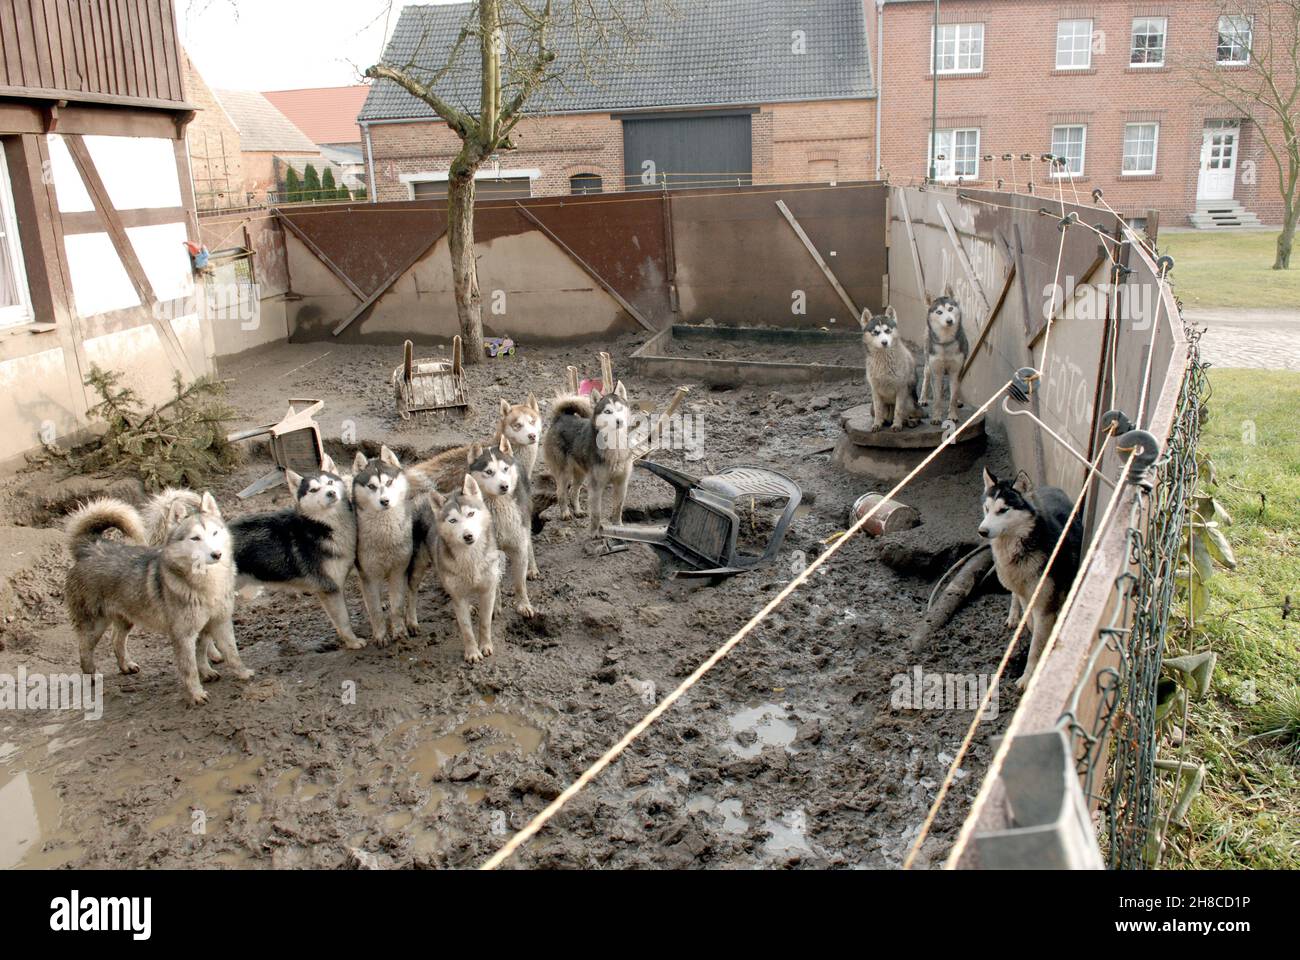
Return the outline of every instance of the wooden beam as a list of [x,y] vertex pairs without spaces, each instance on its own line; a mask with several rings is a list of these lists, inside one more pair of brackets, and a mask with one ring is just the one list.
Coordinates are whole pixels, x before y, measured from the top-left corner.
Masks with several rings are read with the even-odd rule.
[[904,189],[899,189],[897,193],[909,244],[909,248],[916,278],[918,292],[923,302],[926,298],[926,285],[916,240]]
[[995,321],[1000,314],[1016,274],[1016,268],[1013,260],[1009,266],[1000,294],[993,309],[978,335],[972,344],[960,374],[964,377],[972,364],[976,354],[992,328]]
[[[1088,284],[1098,269],[1107,259],[1104,255],[1098,255],[1091,265],[1084,274],[1076,283],[1071,296],[1067,301],[1063,293],[1061,303],[1053,312],[1049,321],[1044,323],[1030,338],[1028,345],[1031,352],[1045,333],[1050,325],[1056,323],[1064,312],[1068,304],[1076,301],[1081,288]],[[1044,375],[1048,371],[1043,370]]]
[[646,318],[610,284],[579,256],[527,208],[515,200],[515,206],[523,216],[559,247],[595,281],[631,316],[643,327],[652,332],[659,332],[657,328]]
[[172,366],[187,380],[195,380],[196,374],[183,349],[169,319],[156,316],[152,308],[156,302],[151,285],[136,255],[135,251],[81,135],[69,135],[64,138],[70,153],[82,177],[96,210],[100,215],[117,254],[134,287],[140,303],[138,309],[142,318],[153,325]]
[[446,227],[443,227],[422,247],[400,267],[388,276],[373,293],[364,298],[351,314],[333,328],[332,335],[337,336],[345,330],[355,321],[368,311],[397,280],[426,255],[446,232]]
[[368,297],[345,272],[326,255],[306,234],[293,220],[284,214],[280,209],[276,208],[274,212],[277,219],[293,233],[295,237],[303,243],[313,255],[317,257],[347,288],[360,301],[366,301]]
[[992,307],[966,252],[950,216],[941,200],[937,200],[936,204],[947,234],[957,253],[958,259],[968,280],[983,301],[986,315],[992,312]]
[[777,200],[776,206],[795,232],[802,243],[841,299],[851,312],[853,321],[857,322],[861,319],[862,313],[853,301],[830,269],[797,220],[788,208],[783,200]]

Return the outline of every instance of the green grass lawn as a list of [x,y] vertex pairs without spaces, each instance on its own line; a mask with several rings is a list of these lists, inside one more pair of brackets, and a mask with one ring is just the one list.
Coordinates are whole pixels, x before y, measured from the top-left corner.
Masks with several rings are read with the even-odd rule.
[[[1185,754],[1207,764],[1205,786],[1188,813],[1189,830],[1171,829],[1163,866],[1193,868],[1300,868],[1300,643],[1300,615],[1283,620],[1280,609],[1286,596],[1300,606],[1300,373],[1276,371],[1211,370],[1210,420],[1204,425],[1200,448],[1212,459],[1217,473],[1217,496],[1234,521],[1226,530],[1236,554],[1236,571],[1221,570],[1208,581],[1212,598],[1208,616],[1192,635],[1185,631],[1186,604],[1177,600],[1168,642],[1195,651],[1211,649],[1219,654],[1210,696],[1191,705]],[[1293,738],[1255,736],[1278,721],[1266,715],[1288,699],[1295,728]],[[1167,743],[1161,755],[1180,756]]]
[[1272,271],[1278,230],[1252,230],[1219,232],[1205,231],[1170,232],[1161,235],[1157,248],[1174,257],[1173,290],[1185,307],[1269,308],[1274,307],[1294,309],[1300,304],[1300,262],[1287,271]]

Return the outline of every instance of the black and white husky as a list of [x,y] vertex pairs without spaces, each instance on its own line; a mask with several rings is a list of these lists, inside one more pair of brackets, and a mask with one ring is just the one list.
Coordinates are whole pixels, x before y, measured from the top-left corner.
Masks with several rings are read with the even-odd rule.
[[969,344],[962,325],[963,317],[961,307],[953,296],[951,286],[946,286],[943,295],[930,301],[927,316],[927,354],[924,380],[921,393],[923,403],[929,395],[930,422],[938,426],[945,418],[939,413],[945,374],[949,383],[949,398],[946,419],[956,422],[960,405],[961,375],[969,354]]
[[418,629],[418,589],[433,561],[433,511],[426,497],[413,495],[399,460],[389,448],[383,445],[379,457],[368,459],[359,450],[354,459],[352,496],[357,526],[356,561],[375,645],[382,647],[389,643],[389,628],[384,615],[383,598],[386,586],[392,636],[414,635]]
[[516,599],[516,611],[529,619],[536,614],[527,593],[527,578],[538,576],[532,545],[532,495],[524,468],[515,458],[509,440],[502,436],[497,445],[485,449],[477,443],[471,447],[468,473],[477,483],[491,516],[498,548],[509,558]]
[[[493,654],[492,624],[500,576],[500,554],[497,549],[491,514],[473,475],[467,473],[457,491],[446,497],[436,491],[428,494],[435,507],[435,529],[434,548],[437,576],[450,600],[463,642],[464,659],[471,664]],[[477,636],[472,621],[472,610],[477,605],[479,618]]]
[[597,535],[602,525],[603,499],[605,487],[612,487],[613,499],[611,514],[613,523],[620,525],[634,458],[629,432],[633,413],[624,386],[620,380],[612,392],[603,395],[593,389],[589,397],[562,396],[552,405],[552,417],[544,442],[543,452],[548,469],[555,478],[561,519],[573,518],[570,496],[585,480],[591,532]]
[[[1070,525],[1061,548],[1048,570],[1047,562],[1074,507],[1070,498],[1059,488],[1046,486],[1030,491],[1028,479],[1022,474],[1014,481],[1000,480],[985,467],[983,474],[983,520],[979,528],[980,536],[990,540],[999,581],[1012,593],[1006,626],[1015,627],[1021,611],[1029,609],[1032,638],[1028,661],[1016,687],[1023,689],[1033,671],[1079,568],[1083,534],[1082,520],[1077,514]],[[1040,578],[1045,579],[1032,608],[1027,604]]]

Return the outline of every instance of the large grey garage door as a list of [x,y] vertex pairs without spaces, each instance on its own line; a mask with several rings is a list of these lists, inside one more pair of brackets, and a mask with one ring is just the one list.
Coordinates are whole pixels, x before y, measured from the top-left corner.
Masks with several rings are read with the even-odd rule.
[[623,130],[626,186],[628,190],[691,186],[747,185],[752,183],[751,114],[639,118],[623,117]]

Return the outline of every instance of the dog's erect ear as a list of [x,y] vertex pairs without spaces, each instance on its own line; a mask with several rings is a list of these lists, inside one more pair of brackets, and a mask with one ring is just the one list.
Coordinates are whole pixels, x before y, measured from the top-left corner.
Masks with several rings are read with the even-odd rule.
[[897,323],[897,313],[895,309],[892,305],[888,305],[885,310],[885,314],[886,318],[896,323]]
[[510,402],[503,397],[499,399],[499,412],[504,416],[510,412],[511,406]]
[[540,408],[539,403],[534,393],[529,392],[527,402],[528,407],[536,412],[540,413]]
[[383,462],[393,467],[400,469],[401,465],[397,456],[385,445],[381,446],[380,459]]
[[614,391],[615,395],[626,402],[627,400],[627,391],[622,381],[620,379],[616,384]]
[[435,509],[440,509],[446,504],[446,497],[435,489],[427,492],[427,497]]
[[1027,473],[1023,471],[1019,471],[1013,484],[1014,489],[1022,494],[1026,494],[1032,490],[1032,483]]
[[927,307],[931,307],[934,303],[937,298],[927,293],[926,292],[924,299]]
[[178,523],[182,520],[190,513],[190,508],[183,500],[177,499],[172,502],[168,511],[168,524],[174,524]]
[[286,468],[285,473],[285,479],[286,485],[296,499],[302,480],[302,476],[291,469]]
[[943,297],[950,299],[955,299],[953,288],[950,281],[944,285]]
[[472,465],[474,461],[478,459],[482,454],[484,449],[482,444],[478,443],[472,443],[467,450],[467,464]]
[[600,389],[593,387],[589,393],[589,399],[594,408],[599,402],[602,396]]
[[513,453],[511,444],[503,432],[498,447],[499,451],[506,457],[512,457]]
[[481,498],[481,490],[477,482],[472,475],[467,473],[462,484],[462,493],[467,496],[477,498]]
[[362,451],[357,451],[353,461],[352,469],[354,473],[360,473],[366,469],[368,461],[365,455]]
[[998,481],[996,476],[985,466],[983,469],[983,481],[985,489],[989,489],[995,486]]
[[202,496],[200,503],[200,511],[205,515],[211,517],[220,518],[221,515],[218,503],[209,491],[205,491]]
[[320,471],[337,475],[338,471],[335,463],[331,456],[327,454],[323,454],[321,462]]
[[858,319],[860,327],[865,330],[869,325],[871,314],[869,308],[864,308]]

